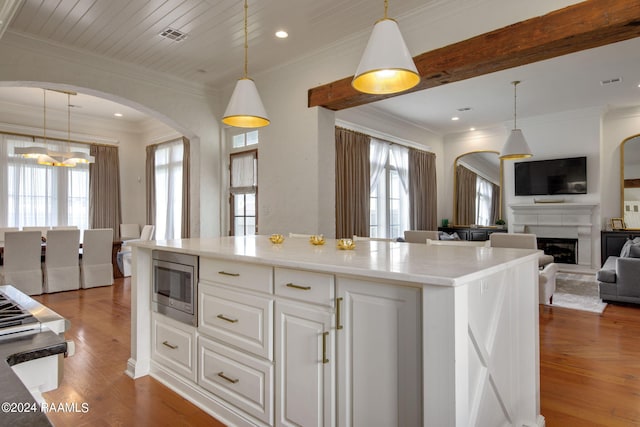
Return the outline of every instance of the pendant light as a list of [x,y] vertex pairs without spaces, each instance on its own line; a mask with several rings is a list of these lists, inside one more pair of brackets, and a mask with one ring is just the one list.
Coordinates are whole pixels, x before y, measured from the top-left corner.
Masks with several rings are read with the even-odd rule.
[[517,128],[517,86],[521,81],[514,81],[510,83],[514,86],[514,127],[504,145],[499,158],[504,160],[513,159],[519,159],[532,157],[532,153],[525,139],[521,130]]
[[247,19],[248,9],[247,0],[244,0],[244,76],[238,80],[224,115],[222,122],[230,126],[244,128],[252,128],[263,127],[269,125],[270,121],[267,116],[266,112],[259,95],[254,81],[248,77],[248,30]]
[[401,34],[396,21],[387,17],[388,0],[384,0],[384,17],[376,22],[352,82],[353,88],[360,92],[371,94],[388,94],[401,92],[416,86],[420,81],[420,77],[414,62]]
[[70,150],[71,144],[71,124],[70,111],[71,107],[70,98],[71,94],[77,94],[67,91],[57,91],[67,94],[67,132],[66,151],[60,152],[53,151],[46,148],[48,144],[46,129],[47,125],[46,104],[46,95],[47,89],[43,89],[43,139],[46,147],[16,147],[13,153],[21,155],[24,158],[36,159],[38,164],[47,166],[68,167],[74,167],[79,163],[95,163],[94,157],[82,152],[75,152]]

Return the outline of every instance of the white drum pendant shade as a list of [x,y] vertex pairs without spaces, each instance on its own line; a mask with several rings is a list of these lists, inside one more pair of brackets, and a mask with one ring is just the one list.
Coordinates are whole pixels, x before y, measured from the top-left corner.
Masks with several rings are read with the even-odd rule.
[[401,92],[416,86],[421,80],[414,62],[401,34],[396,21],[392,19],[386,18],[378,21],[375,25],[351,85],[358,91],[370,94],[387,94]]
[[527,143],[522,133],[521,129],[513,129],[503,147],[502,151],[500,155],[500,159],[518,159],[532,157],[532,152]]
[[259,95],[254,81],[248,78],[242,78],[238,80],[222,120],[226,124],[230,126],[244,128],[254,128],[266,126],[270,123],[264,107]]

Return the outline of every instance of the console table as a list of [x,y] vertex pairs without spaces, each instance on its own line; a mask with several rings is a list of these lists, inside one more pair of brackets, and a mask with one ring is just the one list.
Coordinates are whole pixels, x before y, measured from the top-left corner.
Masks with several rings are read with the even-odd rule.
[[507,232],[507,228],[487,227],[455,227],[438,227],[438,231],[442,231],[450,234],[456,232],[461,240],[482,241],[488,240],[490,235],[495,232]]

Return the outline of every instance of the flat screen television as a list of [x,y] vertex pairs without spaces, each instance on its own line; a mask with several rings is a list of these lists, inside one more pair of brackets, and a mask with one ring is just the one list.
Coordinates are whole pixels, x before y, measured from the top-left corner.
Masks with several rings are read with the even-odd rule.
[[571,194],[587,194],[587,180],[586,157],[569,158],[523,162],[518,162],[514,164],[515,183],[515,196],[548,195]]

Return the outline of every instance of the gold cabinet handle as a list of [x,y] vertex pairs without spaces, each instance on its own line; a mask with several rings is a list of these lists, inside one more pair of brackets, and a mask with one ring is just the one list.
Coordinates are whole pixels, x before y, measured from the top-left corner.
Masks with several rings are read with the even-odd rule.
[[224,271],[219,271],[218,274],[223,275],[235,277],[239,277],[241,275],[238,273],[231,273]]
[[327,332],[323,332],[323,340],[322,345],[323,343],[322,352],[323,356],[322,357],[322,363],[324,364],[329,363],[329,359],[327,357],[327,338],[329,334],[328,330]]
[[341,324],[341,304],[344,298],[340,297],[336,299],[336,325],[337,323],[336,329],[341,330],[339,329],[343,329],[343,327]]
[[227,376],[222,371],[217,374],[217,376],[218,376],[229,382],[233,384],[235,384],[239,382],[239,379],[234,379]]
[[175,349],[179,348],[178,347],[177,345],[173,345],[168,342],[169,341],[164,341],[162,344],[167,347],[174,350]]
[[224,320],[231,323],[237,323],[238,321],[238,319],[232,319],[222,314],[218,314],[220,315],[217,315],[217,318]]
[[311,286],[305,286],[297,285],[293,283],[287,283],[285,286],[287,287],[296,289],[301,290],[311,290]]

